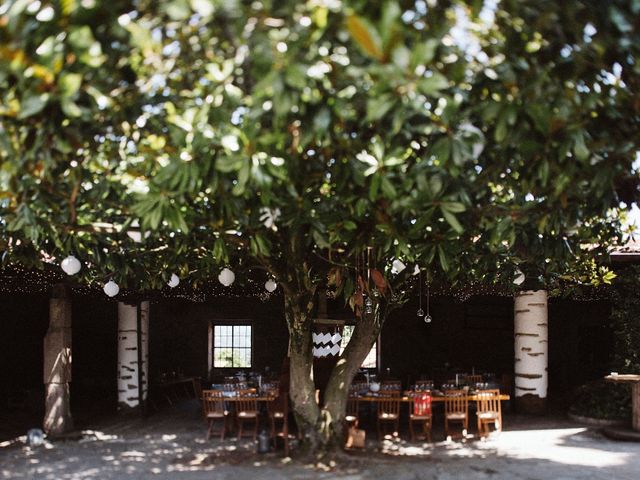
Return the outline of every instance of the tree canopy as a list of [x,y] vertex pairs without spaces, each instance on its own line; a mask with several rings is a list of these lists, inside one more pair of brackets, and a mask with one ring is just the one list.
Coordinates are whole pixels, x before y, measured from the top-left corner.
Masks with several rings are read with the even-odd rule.
[[[295,1],[187,0],[126,2],[12,0],[0,6],[0,243],[4,263],[43,264],[74,254],[87,265],[81,273],[87,281],[108,276],[133,289],[160,288],[173,272],[193,282],[212,277],[225,264],[237,270],[262,269],[282,286],[292,344],[292,403],[302,429],[317,428],[328,438],[340,430],[346,388],[379,331],[387,306],[400,300],[405,281],[418,267],[456,283],[470,279],[511,284],[519,269],[527,275],[527,286],[551,286],[565,280],[610,281],[610,272],[594,263],[621,234],[620,210],[636,200],[638,179],[632,164],[638,155],[640,112],[640,68],[638,64],[640,1],[549,1]],[[328,286],[336,288],[362,317],[328,385],[324,409],[312,402],[310,330],[314,293]]]

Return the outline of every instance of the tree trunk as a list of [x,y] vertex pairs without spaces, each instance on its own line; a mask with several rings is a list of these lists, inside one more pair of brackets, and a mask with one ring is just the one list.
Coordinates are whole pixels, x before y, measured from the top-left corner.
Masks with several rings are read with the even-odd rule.
[[149,301],[142,301],[139,306],[119,302],[118,307],[118,409],[123,412],[143,410],[144,401],[147,397],[148,387],[147,383],[148,375],[148,347]]
[[49,314],[49,326],[44,341],[44,366],[45,402],[45,413],[43,425],[44,431],[51,436],[61,435],[73,429],[73,422],[70,409],[70,397],[69,384],[72,379],[72,323],[71,304],[65,285],[55,285],[50,301]]
[[295,297],[285,294],[285,310],[290,336],[290,390],[291,404],[296,420],[297,425],[303,436],[304,451],[317,457],[323,457],[341,451],[344,445],[343,427],[349,387],[355,375],[378,336],[382,324],[381,303],[375,303],[373,313],[363,317],[357,324],[350,341],[331,374],[324,397],[324,404],[321,408],[316,401],[316,390],[313,378],[312,333],[313,321],[311,317],[312,299],[309,295]]
[[523,291],[516,295],[514,301],[514,309],[515,383],[516,408],[523,413],[541,413],[545,411],[548,385],[548,322],[547,293],[544,289],[535,291]]

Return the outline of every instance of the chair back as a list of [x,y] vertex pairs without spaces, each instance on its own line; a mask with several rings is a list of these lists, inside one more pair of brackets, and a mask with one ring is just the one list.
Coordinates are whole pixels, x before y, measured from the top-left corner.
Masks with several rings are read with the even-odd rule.
[[501,413],[500,391],[497,389],[492,389],[476,393],[476,397],[477,413],[483,413],[492,412]]
[[272,395],[267,395],[272,397],[273,399],[267,403],[267,411],[269,414],[280,413],[285,414],[287,409],[288,394],[285,392],[280,393],[276,390],[274,390]]
[[384,397],[378,400],[377,404],[378,408],[378,416],[382,416],[383,414],[392,415],[399,415],[400,409],[400,398],[395,396],[387,396],[389,397]]
[[209,413],[225,413],[224,396],[223,391],[219,390],[202,390],[203,413],[205,416]]
[[346,409],[346,416],[358,417],[359,413],[359,403],[358,399],[349,399],[347,400]]
[[416,380],[414,388],[415,391],[429,391],[433,389],[434,385],[434,381],[432,380]]
[[467,384],[470,385],[474,385],[478,383],[482,383],[483,381],[483,376],[481,375],[466,375],[465,379]]
[[246,389],[242,390],[237,390],[236,395],[237,399],[235,400],[236,410],[237,413],[243,412],[244,413],[257,413],[258,409],[257,400],[255,396],[255,389]]
[[423,393],[414,396],[412,401],[413,407],[412,411],[413,415],[423,416],[427,416],[431,415],[432,411],[432,401],[430,393]]
[[449,390],[445,392],[444,404],[445,402],[445,414],[458,413],[468,414],[468,398],[464,390]]
[[400,396],[401,392],[401,382],[398,380],[385,380],[387,381],[382,381],[381,386],[379,393],[382,395]]

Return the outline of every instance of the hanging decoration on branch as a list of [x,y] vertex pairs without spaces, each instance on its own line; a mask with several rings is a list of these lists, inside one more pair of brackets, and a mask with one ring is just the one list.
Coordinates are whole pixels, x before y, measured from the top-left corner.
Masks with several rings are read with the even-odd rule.
[[112,281],[114,280],[110,280],[104,285],[103,289],[104,293],[109,297],[113,297],[117,295],[118,294],[120,289],[116,282]]
[[426,314],[424,317],[424,322],[428,324],[432,322],[432,318],[430,314],[430,298],[429,283],[427,278],[426,291]]
[[393,274],[398,274],[405,270],[406,266],[401,260],[397,259],[395,259],[392,263],[392,270],[391,270]]
[[168,280],[167,284],[170,288],[174,288],[178,286],[180,282],[180,281],[179,277],[175,274],[172,274],[169,281]]
[[519,269],[517,269],[515,273],[515,277],[513,281],[514,284],[519,286],[519,285],[523,284],[526,278],[525,274]]
[[75,256],[71,255],[64,259],[61,263],[61,267],[64,272],[68,275],[73,275],[79,272],[81,268],[81,263]]
[[[419,279],[418,283],[419,297],[419,308],[417,312],[417,317],[421,318],[425,316],[425,313],[422,307],[422,278],[421,271],[419,271]],[[420,267],[415,266],[418,268]]]
[[270,293],[274,292],[277,288],[277,284],[274,279],[271,278],[267,280],[264,285],[265,289]]
[[313,332],[312,335],[313,344],[312,353],[315,358],[323,358],[329,356],[337,356],[340,352],[340,348],[342,337],[340,333],[336,331],[332,334],[329,332],[319,333]]
[[222,285],[223,285],[227,287],[231,285],[235,280],[235,276],[234,272],[227,268],[224,268],[220,273],[218,277],[218,279]]

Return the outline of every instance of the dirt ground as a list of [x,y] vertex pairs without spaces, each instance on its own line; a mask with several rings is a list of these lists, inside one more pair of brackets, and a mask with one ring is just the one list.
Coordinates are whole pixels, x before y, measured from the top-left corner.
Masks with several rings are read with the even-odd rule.
[[460,479],[579,479],[640,480],[640,443],[616,442],[603,437],[597,429],[584,426],[560,417],[529,417],[506,415],[504,431],[485,440],[446,441],[439,425],[435,427],[433,443],[410,443],[403,431],[399,439],[376,440],[374,430],[369,430],[366,450],[353,452],[338,464],[310,464],[282,456],[281,452],[257,455],[255,445],[251,440],[238,441],[234,438],[205,440],[206,429],[196,404],[185,403],[177,408],[164,410],[145,419],[110,419],[99,422],[74,439],[50,442],[38,447],[29,447],[24,436],[0,442],[0,478],[5,479],[216,479],[251,480],[294,479]]

